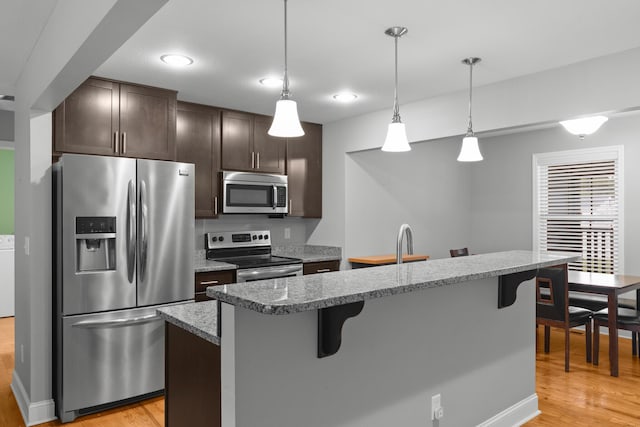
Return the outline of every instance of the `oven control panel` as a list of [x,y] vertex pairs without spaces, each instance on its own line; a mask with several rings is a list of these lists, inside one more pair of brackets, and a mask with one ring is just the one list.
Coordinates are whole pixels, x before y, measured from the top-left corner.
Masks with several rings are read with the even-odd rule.
[[271,245],[270,230],[262,230],[260,231],[215,232],[205,233],[205,249],[215,249],[241,247],[270,246]]

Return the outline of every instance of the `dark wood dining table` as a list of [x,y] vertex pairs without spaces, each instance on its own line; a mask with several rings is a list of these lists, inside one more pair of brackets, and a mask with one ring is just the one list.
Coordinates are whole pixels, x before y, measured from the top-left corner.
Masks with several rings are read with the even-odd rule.
[[636,301],[640,301],[640,277],[636,276],[620,274],[590,273],[586,272],[568,271],[569,290],[593,294],[606,295],[608,304],[609,347],[609,355],[611,376],[618,377],[618,339],[617,318],[618,296],[621,294],[636,290]]

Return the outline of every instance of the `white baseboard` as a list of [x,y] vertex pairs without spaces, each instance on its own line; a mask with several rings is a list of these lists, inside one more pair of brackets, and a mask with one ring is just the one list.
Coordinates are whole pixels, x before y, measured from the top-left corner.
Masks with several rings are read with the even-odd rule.
[[503,411],[480,424],[476,427],[511,427],[520,426],[532,419],[541,413],[538,408],[538,397],[536,393],[511,406]]
[[12,376],[11,388],[26,426],[32,426],[54,420],[58,417],[55,416],[55,402],[51,399],[32,403],[16,371],[14,369]]

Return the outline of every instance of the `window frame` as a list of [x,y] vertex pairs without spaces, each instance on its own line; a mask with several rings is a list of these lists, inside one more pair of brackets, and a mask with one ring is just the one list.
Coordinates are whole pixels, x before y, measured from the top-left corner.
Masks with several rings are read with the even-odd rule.
[[624,274],[624,268],[624,199],[624,146],[620,145],[599,147],[532,154],[532,176],[533,190],[532,194],[533,204],[532,238],[534,251],[540,251],[539,231],[541,227],[540,220],[540,202],[539,191],[540,187],[539,176],[539,168],[554,165],[566,165],[590,162],[609,161],[616,161],[618,193],[618,210],[617,214],[618,222],[618,264],[614,274]]

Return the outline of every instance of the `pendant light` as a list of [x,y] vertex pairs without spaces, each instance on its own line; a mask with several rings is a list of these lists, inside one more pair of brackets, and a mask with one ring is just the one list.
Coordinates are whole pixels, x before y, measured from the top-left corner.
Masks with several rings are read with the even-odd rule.
[[469,76],[469,113],[467,133],[463,139],[461,149],[457,160],[463,162],[469,162],[482,161],[483,157],[479,149],[478,140],[473,131],[472,126],[472,83],[473,65],[481,61],[481,58],[475,57],[470,57],[462,60],[462,63],[469,66],[470,73]]
[[394,38],[395,46],[395,78],[394,101],[394,107],[392,121],[389,125],[387,135],[381,151],[396,152],[410,151],[411,148],[408,142],[405,125],[402,122],[399,114],[398,95],[398,38],[404,35],[408,32],[408,29],[404,27],[391,27],[386,30],[385,34]]
[[267,134],[278,137],[299,137],[305,135],[301,126],[297,110],[297,105],[295,101],[290,98],[287,62],[287,0],[284,0],[284,70],[283,87],[280,98],[277,102],[273,122]]

